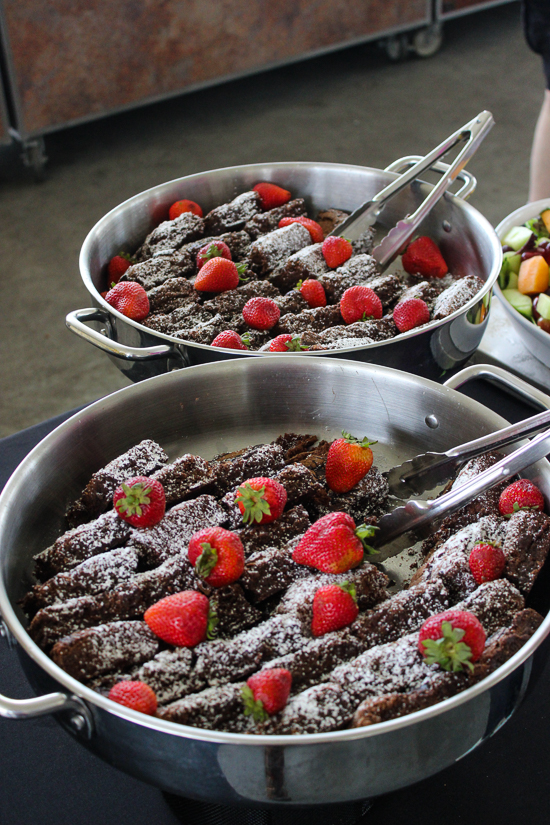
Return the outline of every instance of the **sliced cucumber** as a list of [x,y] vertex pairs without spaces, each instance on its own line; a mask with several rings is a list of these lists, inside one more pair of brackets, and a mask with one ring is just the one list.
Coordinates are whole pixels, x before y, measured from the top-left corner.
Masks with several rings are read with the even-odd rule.
[[509,264],[507,259],[503,258],[502,264],[498,279],[498,283],[501,289],[504,290],[508,288],[509,284],[510,269]]
[[530,319],[532,318],[532,300],[528,295],[524,295],[514,288],[510,288],[503,290],[503,294],[507,301],[519,312],[524,316]]
[[519,280],[518,274],[513,271],[509,272],[508,280],[507,289],[517,289]]
[[544,293],[540,293],[537,302],[536,309],[540,316],[546,320],[550,320],[550,296]]
[[503,257],[507,262],[510,271],[518,274],[520,269],[521,261],[521,256],[513,251],[509,251],[504,253]]
[[509,246],[516,251],[525,245],[533,233],[530,229],[524,226],[514,226],[508,233],[502,241],[503,245]]

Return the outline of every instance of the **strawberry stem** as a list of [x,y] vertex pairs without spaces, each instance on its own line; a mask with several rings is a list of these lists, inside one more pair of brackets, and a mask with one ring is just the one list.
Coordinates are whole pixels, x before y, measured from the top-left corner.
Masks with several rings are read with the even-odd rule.
[[366,436],[360,439],[343,430],[342,432],[342,436],[348,443],[353,444],[359,444],[362,448],[366,448],[372,445],[377,443],[377,441],[370,441]]
[[259,722],[266,721],[269,717],[269,715],[265,709],[262,700],[255,700],[252,689],[247,685],[242,688],[242,696],[244,703],[244,716],[253,716],[254,721]]
[[218,619],[216,608],[210,603],[207,622],[207,632],[206,636],[209,641],[213,639],[218,635],[217,626],[219,622],[219,617]]
[[215,566],[218,560],[218,556],[216,548],[212,547],[207,541],[201,544],[202,551],[196,560],[194,567],[198,575],[206,579]]
[[270,505],[264,497],[265,489],[265,485],[256,490],[247,482],[238,488],[238,493],[236,497],[236,502],[241,503],[244,507],[244,512],[242,517],[244,523],[255,522],[260,523],[265,515],[271,515]]
[[148,495],[151,491],[151,486],[146,487],[141,483],[137,483],[130,487],[124,483],[121,485],[126,497],[119,498],[115,505],[117,511],[128,516],[136,515],[141,517],[142,513],[141,505],[147,505],[151,502]]
[[356,528],[355,534],[361,542],[365,551],[369,555],[373,555],[378,554],[378,551],[366,542],[366,539],[373,537],[378,528],[373,525],[367,525],[363,523]]
[[461,641],[466,632],[460,628],[454,628],[450,622],[444,621],[441,626],[443,636],[438,639],[427,639],[422,642],[425,649],[425,659],[427,664],[438,663],[445,671],[460,672],[467,666],[472,672],[474,668],[471,661],[472,652],[470,646]]
[[342,590],[350,595],[355,603],[357,603],[357,599],[356,588],[354,584],[348,581],[344,581],[346,582],[339,583],[337,586],[341,588]]

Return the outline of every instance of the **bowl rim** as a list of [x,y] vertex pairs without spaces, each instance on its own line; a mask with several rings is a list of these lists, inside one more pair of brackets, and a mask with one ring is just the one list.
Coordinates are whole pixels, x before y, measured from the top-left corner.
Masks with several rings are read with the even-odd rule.
[[[517,225],[521,226],[527,220],[541,213],[545,207],[550,209],[550,198],[544,198],[537,201],[529,202],[518,208],[502,219],[496,227],[495,231],[501,243],[503,238],[512,227]],[[525,334],[535,338],[540,345],[550,351],[550,335],[531,322],[511,306],[503,294],[497,278],[494,283],[494,291],[509,318],[522,329]]]
[[[270,163],[246,164],[209,170],[173,179],[137,193],[111,209],[90,229],[82,245],[79,256],[79,267],[82,280],[91,297],[104,310],[140,331],[167,342],[228,355],[246,357],[265,357],[268,352],[242,351],[193,342],[151,329],[121,313],[105,301],[93,283],[88,264],[89,253],[97,233],[111,222],[114,217],[148,195],[152,198],[175,186],[219,173],[235,175],[257,169],[268,180],[272,172],[291,167],[299,169],[311,169],[321,167],[325,169],[363,171],[381,173],[388,176],[389,181],[398,177],[398,173],[363,165],[308,161],[279,161]],[[495,258],[492,271],[479,292],[465,304],[445,318],[434,321],[382,341],[351,347],[323,350],[327,355],[352,353],[386,346],[419,336],[426,332],[431,332],[465,314],[488,295],[497,281],[501,266],[502,256],[501,246],[489,221],[476,209],[464,200],[446,191],[442,199],[452,199],[469,213],[474,213],[477,221],[483,224],[494,246]],[[301,351],[305,357],[316,356],[318,352]],[[422,181],[424,186],[433,188],[432,184]],[[486,316],[481,323],[487,323]]]
[[[471,687],[434,705],[401,717],[364,727],[309,734],[245,734],[206,730],[145,715],[117,704],[73,678],[53,662],[31,638],[15,611],[5,586],[4,577],[0,574],[0,615],[21,647],[46,674],[76,696],[95,708],[144,727],[183,738],[209,743],[263,747],[269,745],[302,746],[359,739],[380,735],[424,721],[468,702],[496,685],[532,656],[537,648],[550,633],[550,612],[545,616],[541,625],[520,650],[492,673]],[[226,362],[211,362],[153,377],[124,388],[91,404],[62,423],[37,444],[12,473],[0,495],[0,532],[18,486],[20,476],[77,421],[95,418],[97,412],[106,417],[121,395],[139,394],[152,382],[178,383],[189,379],[197,371],[213,371],[220,368]],[[337,369],[375,373],[382,376],[399,374],[402,380],[407,379],[423,385],[425,389],[458,399],[486,415],[489,411],[497,425],[504,426],[509,423],[499,415],[480,403],[454,390],[422,377],[408,374],[393,368],[341,359]],[[238,360],[230,362],[233,369],[262,370],[271,362],[279,364],[281,356],[271,356],[265,362]],[[313,364],[303,358],[304,368],[318,367],[325,371],[334,366],[332,360],[317,356]],[[550,475],[550,464],[544,459],[540,463]],[[297,360],[289,354],[282,354],[282,358],[291,358],[295,364]]]

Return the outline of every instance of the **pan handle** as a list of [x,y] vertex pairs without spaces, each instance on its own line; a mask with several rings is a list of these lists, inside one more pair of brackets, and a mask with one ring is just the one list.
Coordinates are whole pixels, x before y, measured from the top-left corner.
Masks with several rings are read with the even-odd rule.
[[[454,196],[466,200],[471,196],[477,187],[477,179],[469,172],[463,169],[455,177],[463,182],[463,186],[458,190]],[[384,169],[385,171],[401,173],[422,159],[422,156],[416,155],[412,155],[398,159]],[[449,171],[450,165],[442,161],[438,161],[431,166],[431,170],[439,173],[443,175]]]
[[161,358],[175,357],[180,363],[183,355],[177,347],[168,345],[161,345],[143,348],[131,347],[112,340],[107,336],[87,326],[85,322],[94,320],[103,322],[108,328],[110,320],[108,313],[98,308],[86,308],[70,312],[66,317],[66,325],[76,335],[110,355],[130,361],[148,361]]
[[518,377],[499,367],[485,364],[476,364],[462,370],[444,382],[443,386],[456,389],[468,382],[477,379],[482,379],[503,387],[511,394],[517,396],[523,401],[537,409],[550,409],[550,396],[544,393]]

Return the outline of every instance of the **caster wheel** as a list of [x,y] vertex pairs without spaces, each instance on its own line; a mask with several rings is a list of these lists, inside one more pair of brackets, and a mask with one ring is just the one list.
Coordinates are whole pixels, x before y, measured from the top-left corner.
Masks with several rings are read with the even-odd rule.
[[45,144],[42,136],[24,141],[22,145],[23,150],[22,159],[25,166],[30,169],[35,180],[40,181],[44,179],[45,167],[48,159],[45,153]]
[[435,24],[416,31],[412,38],[411,47],[417,56],[422,58],[431,57],[439,51],[443,41],[443,32],[441,24]]
[[409,51],[409,43],[407,35],[396,35],[391,37],[390,37],[385,41],[384,46],[388,59],[393,62],[401,62],[407,58]]

